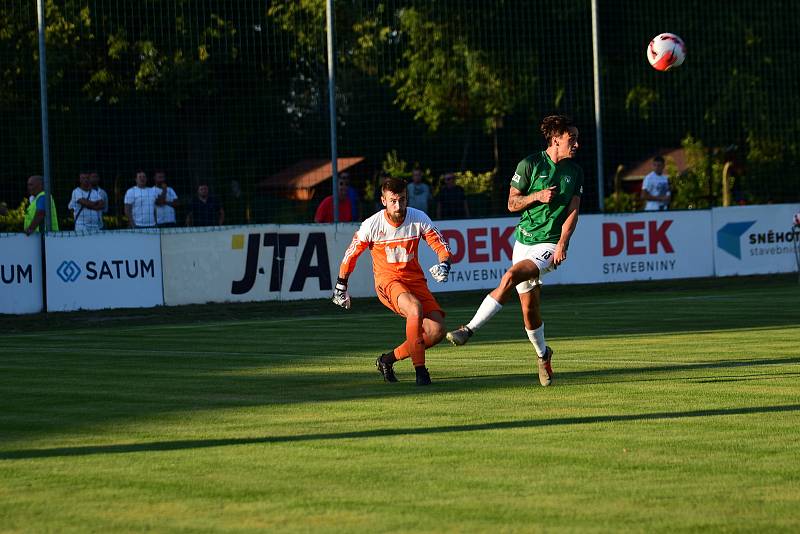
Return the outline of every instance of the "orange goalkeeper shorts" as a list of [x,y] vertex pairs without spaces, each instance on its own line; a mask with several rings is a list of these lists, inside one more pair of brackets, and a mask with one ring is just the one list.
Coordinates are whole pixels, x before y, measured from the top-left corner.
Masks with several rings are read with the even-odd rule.
[[430,291],[425,280],[415,282],[394,280],[380,286],[376,286],[376,292],[380,301],[388,308],[398,315],[402,314],[397,305],[397,300],[400,295],[404,293],[410,293],[421,302],[423,310],[423,316],[428,316],[431,312],[438,311],[444,316],[444,312]]

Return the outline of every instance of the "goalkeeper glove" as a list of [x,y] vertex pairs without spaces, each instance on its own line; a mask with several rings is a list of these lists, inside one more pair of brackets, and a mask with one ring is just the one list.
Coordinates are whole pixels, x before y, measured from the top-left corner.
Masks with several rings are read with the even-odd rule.
[[343,278],[337,278],[337,282],[334,288],[332,299],[333,303],[345,309],[350,309],[351,305],[351,300],[347,288],[347,279]]
[[446,282],[448,278],[451,266],[449,260],[446,260],[430,268],[429,271],[434,279],[438,282]]

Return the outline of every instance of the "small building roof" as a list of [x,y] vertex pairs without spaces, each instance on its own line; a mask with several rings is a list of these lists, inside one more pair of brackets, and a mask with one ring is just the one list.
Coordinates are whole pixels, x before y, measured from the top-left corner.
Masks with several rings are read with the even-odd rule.
[[674,148],[670,149],[662,149],[642,160],[634,163],[631,167],[626,167],[621,174],[622,181],[636,181],[641,180],[653,170],[652,161],[655,156],[660,155],[669,163],[670,158],[676,166],[678,173],[682,174],[688,170],[688,160],[685,148]]
[[[332,177],[332,165],[330,159],[306,159],[298,162],[291,166],[286,168],[271,176],[261,180],[258,185],[259,190],[281,191],[289,198],[297,200],[309,200],[313,197],[316,186]],[[365,157],[343,157],[337,159],[337,172],[341,173],[363,161]]]

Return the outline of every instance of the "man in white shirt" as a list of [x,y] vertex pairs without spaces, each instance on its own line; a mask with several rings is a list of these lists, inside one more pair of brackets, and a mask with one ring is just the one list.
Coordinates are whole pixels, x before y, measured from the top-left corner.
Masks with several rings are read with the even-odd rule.
[[74,188],[68,207],[73,213],[75,224],[75,231],[80,232],[96,232],[102,228],[102,215],[105,204],[104,200],[100,196],[98,192],[91,187],[90,174],[81,172],[79,176],[79,187]]
[[102,188],[99,185],[100,178],[98,172],[92,170],[89,174],[90,183],[93,189],[99,196],[99,198],[103,200],[104,205],[101,211],[100,222],[100,228],[101,230],[104,226],[103,216],[108,213],[109,209],[109,204],[107,192]]
[[414,168],[412,172],[412,181],[408,184],[407,189],[408,206],[418,209],[427,213],[429,210],[430,201],[433,199],[430,186],[422,180],[422,171],[418,168]]
[[156,212],[156,224],[160,227],[173,227],[177,226],[176,212],[175,208],[178,203],[178,197],[174,189],[167,185],[164,171],[157,169],[154,173],[154,188],[158,195],[156,201],[155,214]]
[[644,207],[645,211],[658,211],[668,209],[669,203],[671,199],[671,195],[668,175],[663,174],[665,166],[665,162],[662,156],[656,156],[653,160],[653,165],[654,171],[650,173],[644,178],[641,191],[641,198],[647,202]]
[[147,187],[147,176],[145,172],[140,170],[136,174],[136,185],[127,191],[124,198],[125,213],[130,228],[151,228],[156,227],[156,219],[155,214],[156,200],[159,195],[155,188]]

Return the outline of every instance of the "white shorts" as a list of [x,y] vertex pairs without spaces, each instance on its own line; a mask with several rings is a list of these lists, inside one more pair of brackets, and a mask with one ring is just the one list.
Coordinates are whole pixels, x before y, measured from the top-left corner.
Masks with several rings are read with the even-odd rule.
[[543,243],[532,245],[526,245],[517,241],[514,246],[512,257],[512,264],[516,264],[525,260],[530,260],[539,268],[539,277],[516,284],[516,291],[520,294],[529,292],[541,284],[540,278],[544,275],[554,270],[553,255],[557,244],[550,243]]

